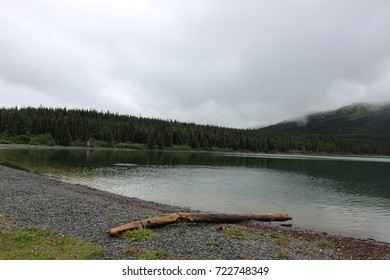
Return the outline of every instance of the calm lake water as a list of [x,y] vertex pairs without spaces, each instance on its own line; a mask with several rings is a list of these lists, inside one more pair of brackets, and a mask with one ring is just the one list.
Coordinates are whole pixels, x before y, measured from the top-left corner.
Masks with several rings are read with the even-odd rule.
[[62,149],[26,149],[24,150],[0,150],[0,162],[50,175],[65,181],[86,184],[96,188],[127,196],[206,211],[251,213],[286,212],[293,216],[293,226],[364,238],[371,238],[382,241],[390,242],[390,157],[361,157],[286,155],[186,152],[157,152],[106,150]]

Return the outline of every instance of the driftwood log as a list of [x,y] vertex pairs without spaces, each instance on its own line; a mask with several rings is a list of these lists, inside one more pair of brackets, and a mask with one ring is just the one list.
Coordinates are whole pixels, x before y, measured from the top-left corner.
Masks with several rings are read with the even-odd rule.
[[140,228],[154,228],[175,223],[180,221],[193,222],[218,223],[232,223],[244,221],[249,220],[253,220],[269,222],[272,221],[285,221],[292,220],[291,216],[285,213],[256,214],[233,214],[219,213],[197,212],[192,213],[186,212],[178,212],[154,217],[142,220],[136,221],[117,227],[111,229],[107,231],[108,235],[117,236],[121,233],[128,230],[132,230]]

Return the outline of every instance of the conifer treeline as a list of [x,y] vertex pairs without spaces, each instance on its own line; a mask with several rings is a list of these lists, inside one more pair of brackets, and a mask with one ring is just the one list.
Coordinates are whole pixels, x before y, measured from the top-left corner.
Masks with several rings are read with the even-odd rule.
[[301,135],[291,135],[248,129],[237,129],[206,125],[199,125],[192,123],[186,123],[116,114],[108,112],[99,112],[95,110],[82,110],[76,109],[33,107],[21,108],[0,108],[0,143],[40,144],[53,145],[84,145],[130,147],[141,147],[149,149],[168,149],[177,147],[206,150],[219,150],[265,152],[279,152],[300,151],[320,153],[373,154],[390,154],[389,147],[362,143],[355,143],[329,137]]

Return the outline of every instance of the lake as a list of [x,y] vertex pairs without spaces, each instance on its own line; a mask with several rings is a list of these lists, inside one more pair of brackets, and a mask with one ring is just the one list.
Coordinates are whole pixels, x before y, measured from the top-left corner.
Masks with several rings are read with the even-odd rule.
[[95,188],[127,196],[205,211],[251,213],[286,212],[293,216],[293,226],[362,238],[371,238],[381,241],[390,242],[390,157],[357,157],[266,154],[140,151],[85,149],[18,149],[14,150],[2,149],[0,153],[0,162],[9,165],[45,174],[67,182],[86,184]]

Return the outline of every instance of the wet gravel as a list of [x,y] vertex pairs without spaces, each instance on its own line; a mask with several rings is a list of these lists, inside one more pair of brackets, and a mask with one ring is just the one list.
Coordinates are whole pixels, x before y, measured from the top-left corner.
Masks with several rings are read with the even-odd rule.
[[[57,232],[94,243],[104,249],[103,259],[139,259],[146,251],[162,249],[164,253],[160,258],[171,259],[310,259],[390,259],[390,244],[368,240],[364,240],[296,229],[289,229],[254,221],[228,225],[180,223],[153,230],[161,236],[153,240],[130,242],[125,239],[107,236],[106,230],[132,221],[172,212],[190,210],[133,198],[125,197],[94,189],[90,186],[65,183],[49,177],[0,165],[0,215],[13,219],[20,225],[32,225],[52,228]],[[240,233],[238,237],[231,234],[232,231]],[[131,253],[125,249],[132,247]]]

